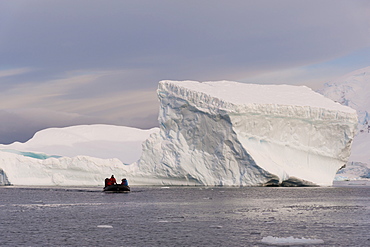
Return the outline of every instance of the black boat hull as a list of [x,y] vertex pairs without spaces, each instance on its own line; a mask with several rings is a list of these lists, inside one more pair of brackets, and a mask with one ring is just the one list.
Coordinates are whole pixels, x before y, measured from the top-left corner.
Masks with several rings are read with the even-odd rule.
[[119,184],[115,185],[110,185],[106,187],[105,187],[103,191],[106,192],[128,192],[130,191],[130,187],[128,186],[123,185]]

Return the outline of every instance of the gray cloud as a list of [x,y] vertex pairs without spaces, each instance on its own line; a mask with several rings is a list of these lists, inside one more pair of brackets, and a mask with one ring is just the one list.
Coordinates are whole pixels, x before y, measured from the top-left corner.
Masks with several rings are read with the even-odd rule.
[[[145,127],[155,126],[156,121],[157,103],[154,92],[159,80],[168,79],[218,80],[222,79],[237,80],[256,77],[280,70],[285,71],[298,67],[330,61],[370,45],[370,5],[369,1],[320,0],[306,1],[288,0],[276,1],[272,0],[250,1],[238,0],[188,1],[152,0],[123,1],[67,0],[45,1],[14,0],[0,2],[0,110],[35,108],[55,112],[58,116],[73,114],[87,117],[80,121],[71,117],[57,118],[52,123],[45,117],[27,115],[35,127],[19,126],[17,134],[0,130],[0,141],[20,140],[20,136],[28,136],[37,129],[55,126],[58,120],[62,125],[99,122]],[[17,112],[16,116],[24,118],[26,114]],[[6,121],[17,121],[9,116]]]
[[363,17],[360,0],[352,4],[347,1],[228,1],[166,1],[105,1],[83,1],[19,1],[18,8],[14,9],[11,21],[6,22],[10,26],[2,39],[2,60],[11,66],[29,66],[58,69],[62,72],[79,69],[143,68],[172,69],[178,67],[184,69],[175,74],[192,75],[191,70],[202,64],[207,73],[214,68],[225,67],[226,71],[236,66],[259,65],[272,66],[277,62],[288,65],[295,63],[305,64],[320,59],[329,59],[367,45],[369,41],[369,18]]

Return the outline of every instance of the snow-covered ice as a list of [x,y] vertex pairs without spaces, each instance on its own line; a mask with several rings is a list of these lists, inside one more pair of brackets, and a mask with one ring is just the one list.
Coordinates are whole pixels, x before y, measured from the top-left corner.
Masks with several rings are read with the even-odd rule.
[[209,82],[183,81],[161,81],[158,90],[160,105],[159,122],[161,132],[152,134],[144,144],[143,153],[138,163],[138,173],[145,177],[151,174],[164,183],[177,184],[230,185],[257,185],[278,184],[284,182],[323,185],[331,185],[334,177],[339,168],[346,164],[357,124],[356,111],[333,101],[303,86],[245,84],[227,81]]
[[105,178],[114,174],[117,179],[129,176],[132,172],[133,166],[126,165],[138,160],[141,154],[141,146],[144,140],[148,138],[150,134],[158,131],[158,128],[146,130],[121,126],[103,125],[82,125],[63,128],[54,128],[46,129],[36,133],[34,137],[25,143],[21,143],[17,142],[9,145],[0,145],[0,184],[29,185],[57,185],[66,186],[75,185],[82,186],[84,185],[103,186]]
[[7,145],[0,145],[0,149],[9,149],[28,152],[47,154],[51,155],[71,157],[80,156],[88,156],[105,159],[117,158],[126,164],[130,164],[138,160],[141,154],[141,146],[143,141],[148,138],[150,134],[158,131],[158,128],[143,130],[131,127],[97,124],[92,125],[81,125],[62,128],[50,128],[37,132],[32,139],[24,143],[17,142]]
[[[354,109],[358,111],[358,117],[360,125],[360,130],[367,130],[368,125],[370,125],[370,67],[365,67],[367,68],[360,69],[347,74],[325,84],[323,89],[318,92],[329,98],[344,105],[349,106]],[[362,129],[364,126],[366,129]]]
[[357,135],[355,136],[349,161],[350,161],[345,169],[341,170],[336,177],[336,180],[348,180],[369,178],[370,176],[369,172],[370,168],[370,156],[368,151],[370,146],[370,67],[366,67],[342,76],[325,84],[323,89],[319,91],[322,94],[327,97],[344,105],[349,106],[357,111],[359,122]]
[[0,166],[6,175],[7,182],[16,185],[51,185],[70,186],[75,185],[80,186],[97,185],[104,186],[104,179],[112,174],[115,174],[117,178],[124,177],[131,173],[130,166],[124,165],[119,159],[102,159],[85,156],[77,156],[72,158],[66,157],[56,158],[38,159],[7,152],[0,152]]

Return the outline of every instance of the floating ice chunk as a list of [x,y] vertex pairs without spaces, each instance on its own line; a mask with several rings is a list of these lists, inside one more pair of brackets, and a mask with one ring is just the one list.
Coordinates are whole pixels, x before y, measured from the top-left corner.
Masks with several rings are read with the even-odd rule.
[[305,245],[318,244],[322,244],[325,242],[324,241],[320,239],[316,239],[304,238],[305,237],[299,238],[295,238],[292,236],[286,238],[282,238],[270,236],[266,237],[264,237],[261,241],[262,243],[270,245]]
[[215,228],[220,229],[224,226],[216,225],[211,225],[208,227],[213,228]]
[[113,228],[113,226],[109,225],[99,225],[96,227],[101,228]]
[[184,219],[176,219],[172,220],[159,220],[158,223],[180,223],[184,221]]

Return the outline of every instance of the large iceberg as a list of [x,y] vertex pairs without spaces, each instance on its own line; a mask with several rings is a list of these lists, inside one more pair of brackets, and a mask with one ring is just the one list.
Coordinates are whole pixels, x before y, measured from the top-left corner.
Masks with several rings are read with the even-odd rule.
[[170,184],[261,186],[266,185],[332,185],[333,179],[337,171],[346,164],[357,125],[357,116],[356,111],[333,101],[303,86],[246,84],[228,81],[207,82],[185,81],[160,81],[157,93],[161,103],[159,117],[160,129],[159,133],[153,133],[143,145],[143,153],[135,171],[135,177],[143,181],[152,178],[151,183],[157,181]]

